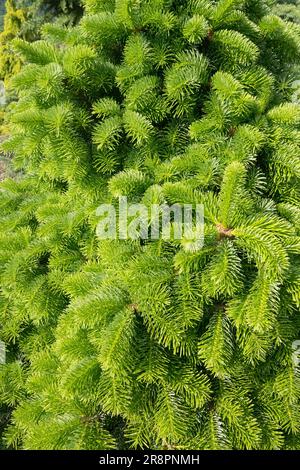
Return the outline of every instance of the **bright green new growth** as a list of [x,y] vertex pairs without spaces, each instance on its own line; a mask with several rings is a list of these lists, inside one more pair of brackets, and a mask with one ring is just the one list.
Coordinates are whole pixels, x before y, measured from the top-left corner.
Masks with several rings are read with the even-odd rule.
[[[15,153],[14,166],[26,173],[19,181],[6,180],[1,187],[1,290],[0,337],[7,345],[7,364],[0,367],[2,412],[8,424],[4,436],[4,445],[27,449],[106,449],[110,448],[205,449],[300,449],[300,377],[292,344],[300,334],[300,106],[290,103],[293,89],[281,89],[282,75],[292,75],[295,64],[299,63],[300,29],[270,14],[264,0],[101,0],[86,0],[86,13],[79,25],[70,30],[46,25],[43,40],[30,45],[18,40],[14,45],[27,63],[13,82],[20,98],[11,111],[13,135],[4,148]],[[118,204],[118,196],[129,196],[127,200],[146,204],[203,203],[205,210],[205,245],[200,251],[189,251],[190,240],[104,241],[96,237],[96,208],[102,203]]]

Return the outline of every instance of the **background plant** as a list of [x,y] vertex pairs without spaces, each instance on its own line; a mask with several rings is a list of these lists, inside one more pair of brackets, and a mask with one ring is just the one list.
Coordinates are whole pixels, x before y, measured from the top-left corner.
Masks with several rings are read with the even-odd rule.
[[80,0],[37,0],[33,1],[23,0],[6,0],[5,5],[2,5],[1,9],[3,25],[3,30],[0,34],[0,75],[7,85],[9,78],[19,71],[21,63],[19,58],[17,58],[11,46],[11,42],[14,38],[19,37],[28,41],[33,41],[39,38],[42,25],[48,22],[59,22],[64,25],[73,24],[77,22],[82,13],[81,3]]
[[297,0],[283,1],[279,0],[281,1],[276,2],[273,9],[274,13],[286,20],[295,22],[299,24],[300,22],[300,2]]
[[[264,1],[150,0],[86,0],[86,13],[78,26],[66,28],[51,24],[43,28],[43,39],[32,44],[16,39],[14,45],[26,64],[12,82],[20,100],[11,109],[12,136],[4,148],[15,153],[14,167],[26,173],[20,181],[6,180],[1,187],[1,338],[7,345],[8,363],[1,367],[0,396],[6,421],[11,422],[4,433],[4,445],[28,449],[107,449],[113,447],[203,449],[299,449],[299,371],[293,359],[293,341],[299,338],[300,274],[299,262],[300,198],[300,106],[290,102],[293,92],[285,77],[293,77],[295,65],[299,63],[300,27],[272,15]],[[103,202],[117,203],[119,195],[149,205],[153,203],[203,203],[205,207],[205,246],[201,251],[191,252],[189,239],[151,242],[109,241],[97,240],[95,209]]]

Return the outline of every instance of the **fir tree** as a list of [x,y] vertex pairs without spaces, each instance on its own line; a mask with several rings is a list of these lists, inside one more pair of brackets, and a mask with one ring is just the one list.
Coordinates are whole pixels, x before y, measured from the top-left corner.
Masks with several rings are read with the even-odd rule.
[[[13,44],[27,63],[12,82],[20,100],[11,110],[12,136],[5,144],[6,151],[14,152],[14,166],[25,174],[23,178],[2,182],[0,195],[1,213],[1,339],[7,347],[7,363],[1,367],[0,395],[5,423],[9,421],[4,434],[4,445],[27,449],[107,449],[114,447],[173,449],[300,449],[300,377],[293,345],[300,333],[300,106],[290,102],[294,89],[281,86],[283,75],[291,75],[295,64],[299,62],[300,28],[271,14],[264,0],[86,0],[86,12],[80,24],[72,29],[50,25],[43,28],[43,39],[32,44],[17,39]],[[205,204],[205,243],[203,249],[192,251],[189,240],[100,240],[96,234],[96,208],[107,201],[117,205],[119,195],[144,204],[176,203]]]

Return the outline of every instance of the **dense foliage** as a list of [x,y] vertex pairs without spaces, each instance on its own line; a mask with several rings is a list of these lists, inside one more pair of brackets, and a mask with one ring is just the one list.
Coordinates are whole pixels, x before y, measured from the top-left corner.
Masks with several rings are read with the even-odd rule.
[[[300,28],[271,14],[264,0],[86,0],[86,12],[79,25],[69,29],[52,25],[43,28],[43,39],[32,44],[16,39],[14,45],[27,64],[12,81],[20,101],[11,109],[12,138],[4,144],[6,151],[13,152],[15,168],[24,171],[24,177],[1,183],[0,256],[1,263],[0,336],[7,346],[7,363],[0,368],[0,395],[5,446],[28,449],[92,449],[130,447],[205,449],[300,449],[300,380],[292,343],[300,337],[300,105],[291,102],[293,88],[282,85],[284,76],[293,81],[294,65],[299,63]],[[117,204],[119,195],[143,204],[204,203],[205,212],[205,246],[194,252],[189,239],[163,241],[98,240],[96,209],[102,202]]]

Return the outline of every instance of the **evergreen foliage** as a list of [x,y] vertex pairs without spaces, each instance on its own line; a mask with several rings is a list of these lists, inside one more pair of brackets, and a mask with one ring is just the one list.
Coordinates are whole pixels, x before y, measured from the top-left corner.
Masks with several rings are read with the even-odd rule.
[[[49,25],[43,28],[43,38],[32,45],[18,38],[13,45],[26,64],[12,82],[20,100],[11,109],[12,137],[4,144],[6,151],[14,152],[14,166],[26,174],[21,180],[7,180],[1,184],[0,255],[1,260],[0,337],[7,347],[7,364],[0,366],[1,423],[7,424],[3,437],[4,445],[25,449],[108,449],[114,447],[173,449],[300,449],[300,375],[292,345],[300,334],[300,105],[290,102],[293,89],[281,86],[283,75],[292,77],[294,65],[299,63],[300,28],[271,14],[265,0],[85,0],[86,12],[78,26],[68,28]],[[191,250],[190,240],[153,241],[99,240],[96,235],[96,208],[102,203],[117,203],[119,195],[128,196],[128,202],[205,204],[205,245],[198,251]]]

